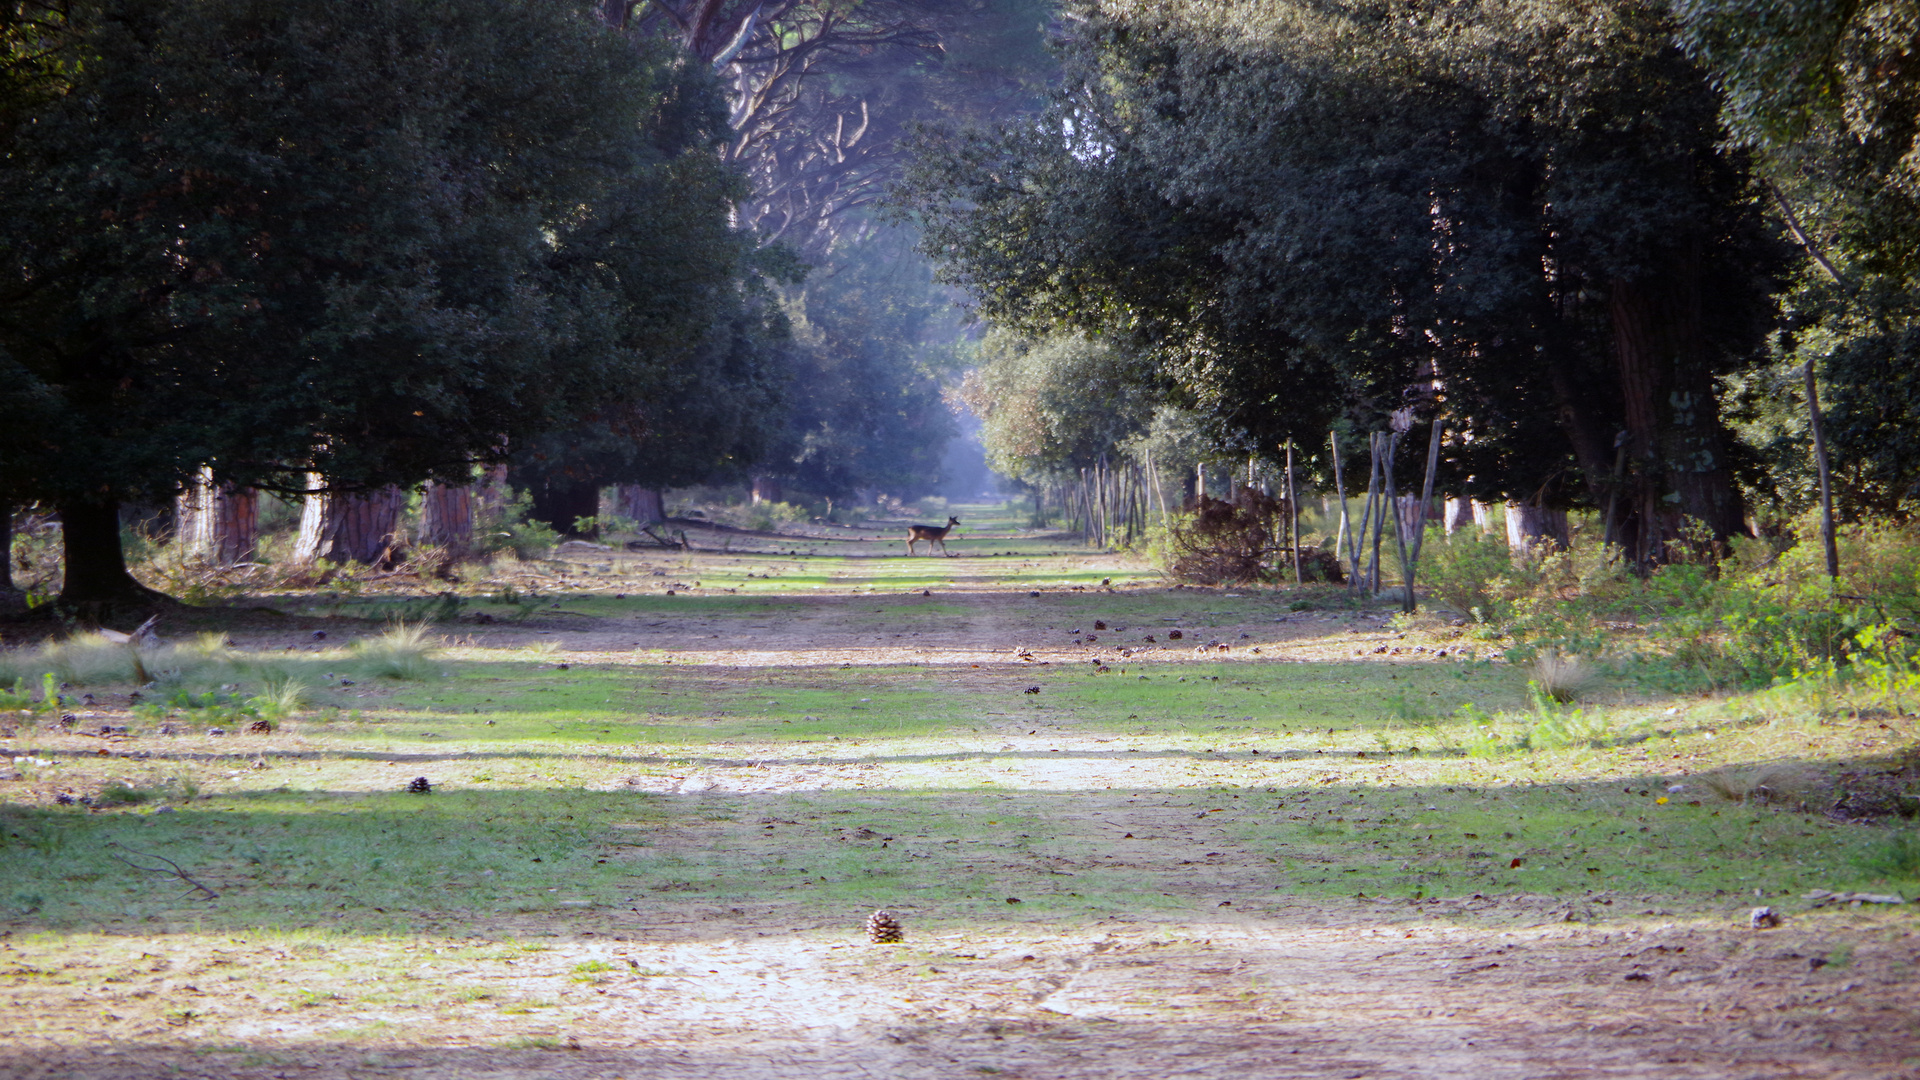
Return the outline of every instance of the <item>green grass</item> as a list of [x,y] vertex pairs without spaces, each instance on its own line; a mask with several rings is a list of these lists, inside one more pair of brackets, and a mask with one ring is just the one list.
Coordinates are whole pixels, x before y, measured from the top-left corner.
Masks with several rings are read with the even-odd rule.
[[[604,911],[656,911],[697,902],[819,920],[883,904],[928,920],[1087,919],[1138,912],[1260,911],[1289,899],[1538,893],[1565,897],[1591,918],[1629,916],[1647,906],[1722,907],[1811,888],[1911,888],[1920,870],[1912,827],[1872,830],[1737,799],[1753,770],[1889,761],[1870,721],[1839,732],[1761,697],[1681,699],[1602,680],[1565,706],[1529,694],[1527,669],[1482,663],[1265,662],[1244,651],[1304,596],[1335,610],[1311,616],[1322,633],[1381,626],[1382,613],[1346,610],[1339,591],[1099,589],[1098,581],[1146,574],[1052,541],[955,538],[1008,556],[910,560],[888,556],[877,538],[812,543],[819,556],[717,555],[639,584],[701,580],[701,593],[665,597],[613,574],[569,570],[571,589],[514,594],[476,581],[463,607],[538,626],[559,602],[562,617],[669,625],[619,662],[585,658],[563,631],[517,645],[437,647],[441,631],[380,635],[373,621],[336,625],[329,645],[249,652],[212,637],[174,647],[165,681],[132,723],[151,759],[40,749],[31,728],[11,742],[23,786],[93,792],[104,809],[0,806],[0,904],[10,925],[63,932],[187,926],[365,934],[493,933],[506,924],[572,925]],[[811,625],[867,635],[964,632],[985,612],[1005,635],[978,648],[1063,647],[1099,619],[1106,673],[1087,663],[882,664],[728,668],[690,665],[683,653],[752,642],[743,631]],[[245,708],[284,719],[274,736],[160,742],[160,722],[236,719]],[[676,778],[748,779],[778,773],[797,780],[778,793],[657,794]],[[165,855],[221,894],[217,901],[181,900],[184,885],[119,862],[124,851]],[[309,598],[371,621],[419,598]],[[930,585],[985,574],[1014,595],[984,599]],[[35,680],[60,657],[26,649],[7,660]],[[1239,659],[1188,659],[1217,630]],[[1151,632],[1174,659],[1120,658]],[[614,567],[668,566],[678,555],[606,558]],[[84,642],[67,650],[76,673],[91,649],[119,664],[121,655]],[[417,774],[433,779],[430,797],[400,791]]]
[[[155,923],[221,930],[322,928],[355,933],[472,932],[526,915],[568,923],[601,911],[700,903],[770,906],[809,918],[873,906],[903,907],[926,919],[973,921],[1037,914],[1083,920],[1144,910],[1200,910],[1224,899],[1249,912],[1288,897],[1402,897],[1520,892],[1560,896],[1592,907],[1585,917],[1632,916],[1640,899],[1702,909],[1823,888],[1884,887],[1884,875],[1833,865],[1849,829],[1820,818],[1716,803],[1656,805],[1638,785],[1610,780],[1527,788],[1488,785],[1201,787],[1180,789],[1171,814],[1165,788],[1064,793],[876,790],[695,798],[572,791],[448,792],[426,797],[292,791],[213,799],[167,815],[10,810],[9,835],[58,834],[56,844],[9,843],[6,861],[15,911],[40,927],[77,930]],[[221,894],[217,901],[182,902],[179,883],[130,870],[114,857],[123,851],[169,857]]]

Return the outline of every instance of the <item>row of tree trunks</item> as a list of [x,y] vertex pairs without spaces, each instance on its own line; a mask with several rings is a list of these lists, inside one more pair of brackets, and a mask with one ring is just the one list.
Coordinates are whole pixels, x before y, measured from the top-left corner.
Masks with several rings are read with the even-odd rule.
[[211,469],[203,468],[197,478],[176,500],[174,541],[185,554],[216,565],[227,566],[251,560],[257,551],[259,494],[251,489],[215,483]]
[[323,559],[382,567],[390,566],[396,553],[404,547],[405,539],[400,530],[402,514],[408,499],[407,492],[395,486],[359,494],[311,494],[306,497],[293,559],[298,564]]

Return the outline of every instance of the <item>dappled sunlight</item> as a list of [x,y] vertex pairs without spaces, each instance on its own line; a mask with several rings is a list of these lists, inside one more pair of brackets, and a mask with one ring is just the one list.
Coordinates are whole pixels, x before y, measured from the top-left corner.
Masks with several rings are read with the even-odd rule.
[[[1210,1066],[1263,1075],[1431,1075],[1436,1061],[1464,1075],[1534,1077],[1561,1050],[1631,1071],[1657,1039],[1666,1076],[1742,1051],[1751,1037],[1700,1020],[1765,1007],[1794,1020],[1763,1040],[1774,1063],[1850,1037],[1883,1006],[1842,986],[1897,986],[1907,915],[1812,907],[1810,890],[1887,889],[1912,855],[1880,832],[1829,817],[1829,771],[1904,777],[1907,718],[1806,711],[1791,694],[1680,698],[1605,672],[1558,700],[1529,689],[1532,667],[1488,661],[1470,632],[1437,619],[1401,624],[1328,593],[1143,587],[1117,556],[1028,557],[1048,587],[1003,576],[974,591],[959,586],[962,560],[814,559],[821,581],[781,578],[795,561],[696,552],[649,594],[579,561],[449,605],[429,632],[406,597],[310,597],[308,612],[196,638],[164,689],[98,681],[65,726],[28,698],[13,727],[0,894],[0,1004],[62,1050],[65,1077],[145,1076],[179,1063],[249,1079],[297,1068],[407,1068],[423,1075],[986,1075],[1165,1075],[1202,1044]],[[884,906],[908,927],[902,948],[862,944],[862,920]],[[1746,913],[1762,902],[1791,913],[1786,931],[1753,940]],[[1847,975],[1806,964],[1847,944]],[[27,1071],[23,1041],[0,1070]]]

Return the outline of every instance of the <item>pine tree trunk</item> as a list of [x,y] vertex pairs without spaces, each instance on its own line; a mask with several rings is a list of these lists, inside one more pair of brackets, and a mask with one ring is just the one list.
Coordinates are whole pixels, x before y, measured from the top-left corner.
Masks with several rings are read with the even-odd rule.
[[1679,272],[1648,280],[1612,282],[1608,307],[1623,398],[1629,458],[1635,474],[1630,483],[1638,518],[1631,548],[1641,563],[1665,559],[1664,544],[1678,536],[1684,518],[1701,521],[1718,541],[1743,528],[1743,505],[1732,481],[1727,450],[1729,440],[1720,418],[1702,329],[1697,259],[1683,258]]
[[[591,523],[599,514],[599,488],[597,483],[553,477],[532,487],[532,509],[529,517],[545,524],[563,536],[593,535],[598,530]],[[590,524],[583,532],[579,525],[582,519],[588,519]]]
[[1471,505],[1473,523],[1483,535],[1492,535],[1494,531],[1493,519],[1494,509],[1492,502],[1473,501]]
[[1516,556],[1529,557],[1544,542],[1562,550],[1568,546],[1570,537],[1567,515],[1564,509],[1547,508],[1532,502],[1508,502],[1505,507],[1508,546]]
[[1449,497],[1445,501],[1445,507],[1443,520],[1445,533],[1450,537],[1456,530],[1475,525],[1474,505],[1469,499]]
[[615,486],[615,514],[643,525],[655,524],[666,521],[663,492],[657,488],[651,488],[636,484],[623,484]]
[[58,605],[92,622],[146,610],[169,599],[138,583],[127,570],[122,544],[118,502],[69,500],[59,505],[64,551],[64,582]]
[[12,576],[12,567],[13,517],[15,509],[11,503],[0,502],[0,593],[12,593],[17,591]]
[[396,553],[404,546],[404,537],[399,535],[400,518],[408,496],[395,486],[363,494],[311,494],[306,497],[294,561],[308,563],[320,558],[383,567],[391,566]]
[[420,544],[444,548],[450,560],[457,561],[466,558],[472,549],[474,518],[474,491],[471,485],[446,485],[430,482],[423,487]]
[[185,554],[217,565],[228,566],[251,559],[255,554],[258,531],[258,493],[250,489],[240,489],[214,483],[210,469],[204,469],[176,500],[175,542]]

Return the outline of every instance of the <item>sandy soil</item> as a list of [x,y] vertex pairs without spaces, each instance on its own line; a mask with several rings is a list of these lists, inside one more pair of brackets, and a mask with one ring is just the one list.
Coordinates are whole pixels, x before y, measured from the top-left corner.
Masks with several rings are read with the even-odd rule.
[[[61,985],[21,977],[37,947],[1,947],[8,1015],[21,1025],[0,1061],[0,1075],[23,1078],[480,1076],[631,1077],[1406,1077],[1887,1078],[1915,1076],[1910,934],[1892,927],[1809,925],[1762,932],[1657,922],[1609,932],[1552,921],[1544,899],[1468,901],[1485,926],[1441,921],[1452,904],[1316,907],[1174,925],[1113,921],[1067,933],[1031,921],[935,937],[890,947],[831,940],[723,911],[683,911],[677,924],[650,912],[643,927],[588,918],[564,944],[515,960],[443,959],[459,942],[342,946],[319,964],[236,939],[119,940],[94,952],[98,973]],[[496,1003],[344,1007],[324,998],[329,972],[350,964],[392,969],[399,949],[402,981],[485,986],[492,998],[537,1001],[537,1017],[502,1042]],[[196,1014],[178,1025],[120,1020],[151,995]],[[1809,963],[1830,954],[1836,932],[1863,940],[1843,972]],[[594,959],[614,968],[595,983],[571,981],[567,973]],[[229,980],[249,985],[270,974],[274,990],[240,995],[221,989]]]
[[[503,919],[480,939],[256,939],[199,933],[89,937],[0,932],[0,1078],[31,1078],[665,1077],[1376,1078],[1920,1078],[1919,938],[1904,911],[1832,909],[1763,931],[1732,923],[1626,912],[1595,925],[1553,898],[1507,895],[1413,901],[1310,903],[1273,891],[1250,903],[1229,860],[1210,872],[1228,899],[1201,920],[1150,916],[1056,925],[1009,905],[1005,919],[961,930],[916,928],[910,907],[904,946],[864,945],[857,921],[824,927],[773,901],[749,908],[676,904],[669,895],[627,911],[587,910],[534,924]],[[1026,666],[1104,659],[1116,667],[1204,655],[1227,663],[1352,659],[1443,662],[1444,632],[1417,652],[1374,619],[1276,613],[1166,641],[1163,624],[1075,642],[1041,600],[979,588],[936,595],[964,612],[921,632],[850,625],[848,596],[809,597],[791,619],[657,619],[618,624],[553,616],[526,626],[461,628],[473,649],[557,639],[564,656],[615,663],[655,648],[708,675],[735,668],[886,664],[982,665],[981,678],[1003,680]],[[797,760],[714,767],[644,784],[687,800],[708,792],[941,786],[905,764],[881,775],[856,762]],[[1125,825],[1143,839],[1102,846],[1101,857],[1178,862],[1197,840],[1189,809],[1133,806]],[[1065,744],[1042,739],[1003,783],[1037,792],[1122,779],[1121,765],[1045,751]],[[1235,762],[1236,780],[1301,783],[1305,761]],[[541,934],[537,951],[501,945]],[[711,842],[691,827],[680,843]]]

